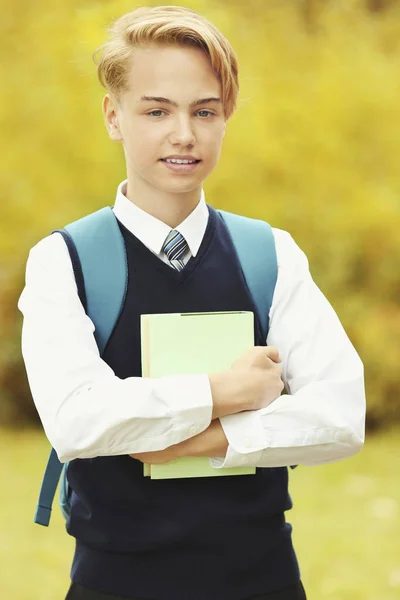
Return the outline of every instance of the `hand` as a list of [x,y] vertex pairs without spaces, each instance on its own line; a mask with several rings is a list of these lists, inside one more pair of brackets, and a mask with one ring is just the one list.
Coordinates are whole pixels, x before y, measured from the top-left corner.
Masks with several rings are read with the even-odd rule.
[[231,368],[235,368],[239,369],[244,368],[250,368],[254,367],[265,368],[266,365],[270,365],[271,361],[277,364],[280,362],[280,358],[278,348],[271,346],[264,346],[266,347],[255,346],[233,363]]
[[249,410],[256,410],[267,406],[279,396],[284,388],[284,384],[281,378],[282,374],[282,369],[279,364],[280,359],[279,352],[275,347],[270,346],[264,347],[256,346],[249,351],[233,363],[231,369],[240,373],[249,387]]

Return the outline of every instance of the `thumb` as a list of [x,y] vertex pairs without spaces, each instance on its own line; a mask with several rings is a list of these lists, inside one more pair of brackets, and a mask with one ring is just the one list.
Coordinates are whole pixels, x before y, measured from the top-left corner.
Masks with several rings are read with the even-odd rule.
[[271,360],[276,363],[277,363],[281,362],[281,358],[279,352],[277,348],[272,346],[266,346],[264,349],[264,355],[265,355]]

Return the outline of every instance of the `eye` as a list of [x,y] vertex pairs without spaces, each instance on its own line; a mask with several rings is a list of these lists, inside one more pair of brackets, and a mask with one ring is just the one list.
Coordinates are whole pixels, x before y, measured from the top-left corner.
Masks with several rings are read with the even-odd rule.
[[[202,117],[200,118],[208,118],[215,115],[211,111],[204,109],[201,110],[196,113]],[[159,109],[155,109],[146,114],[155,117],[159,117],[166,113],[163,110]]]
[[198,111],[198,115],[200,113],[207,113],[206,116],[206,117],[215,115],[211,112],[205,109]]
[[[156,109],[146,114],[154,116],[156,117],[161,116],[161,113],[163,113],[165,112],[159,109]],[[159,114],[155,114],[155,113],[159,113]]]

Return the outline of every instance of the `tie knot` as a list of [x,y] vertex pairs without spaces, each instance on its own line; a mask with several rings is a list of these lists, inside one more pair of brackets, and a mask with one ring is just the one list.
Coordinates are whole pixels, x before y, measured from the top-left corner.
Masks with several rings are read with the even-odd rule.
[[182,259],[188,247],[187,243],[183,235],[179,232],[175,230],[171,230],[164,243],[162,248],[166,255],[170,261],[178,260]]

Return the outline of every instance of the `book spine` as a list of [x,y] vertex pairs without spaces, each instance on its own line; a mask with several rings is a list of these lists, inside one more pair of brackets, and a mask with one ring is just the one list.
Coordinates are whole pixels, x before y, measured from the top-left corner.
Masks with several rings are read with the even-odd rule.
[[142,366],[141,364],[142,377],[150,377],[150,319],[146,316],[141,315],[141,356]]
[[[142,364],[141,367],[141,371],[142,377],[150,377],[150,320],[146,315],[141,315],[140,323],[141,327],[141,360]],[[144,463],[143,466],[143,474],[146,478],[151,476],[151,465]]]

